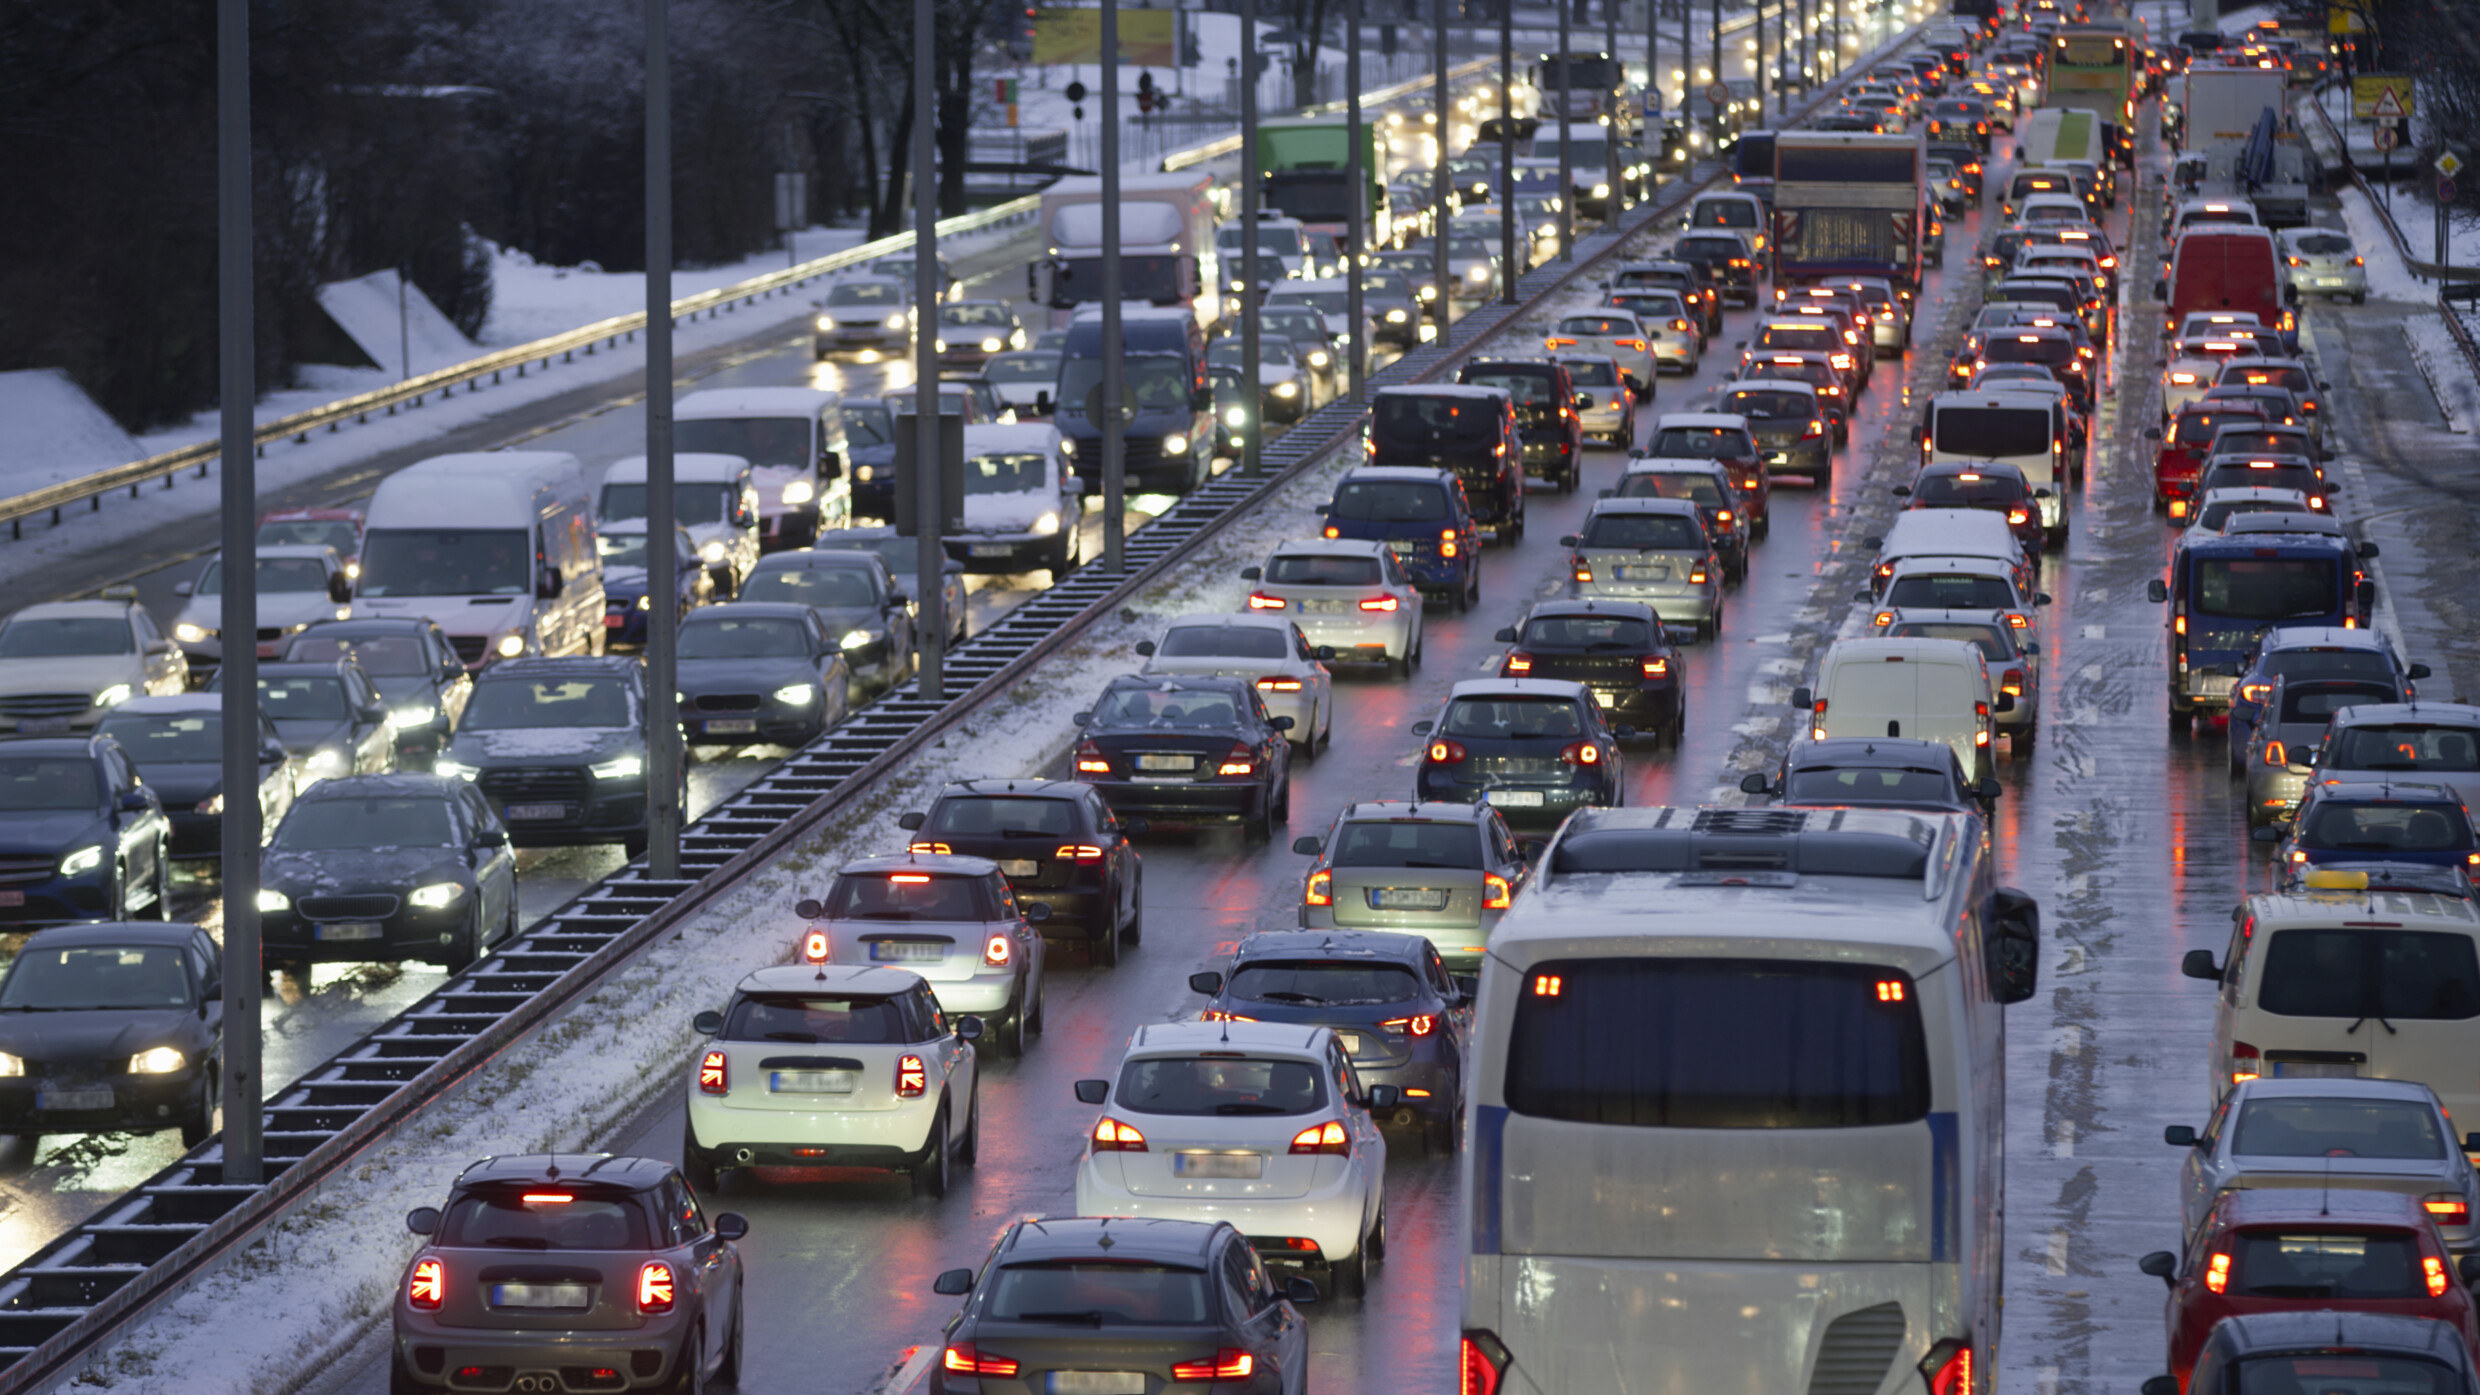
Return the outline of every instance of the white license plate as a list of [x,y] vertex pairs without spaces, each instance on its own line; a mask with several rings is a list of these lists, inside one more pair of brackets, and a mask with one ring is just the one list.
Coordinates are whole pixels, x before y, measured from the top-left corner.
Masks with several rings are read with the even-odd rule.
[[1422,546],[1419,542],[1410,540],[1389,541],[1386,545],[1388,550],[1393,553],[1400,556],[1417,554]]
[[933,942],[879,941],[870,944],[871,959],[880,962],[910,962],[937,961],[945,958],[951,945]]
[[703,733],[710,735],[743,734],[755,734],[758,722],[753,718],[735,718],[731,719],[708,719],[703,722]]
[[491,1302],[494,1307],[583,1311],[592,1305],[592,1295],[589,1285],[574,1283],[501,1283],[492,1286]]
[[1135,757],[1134,766],[1137,770],[1152,771],[1189,771],[1194,769],[1194,757],[1187,755],[1167,755],[1141,754]]
[[1144,1395],[1146,1378],[1140,1373],[1127,1372],[1055,1371],[1049,1374],[1047,1388],[1049,1395]]
[[2348,284],[2347,278],[2339,277],[2318,277],[2315,282],[2321,286],[2337,287]]
[[18,890],[0,891],[0,907],[16,908],[25,906],[25,892]]
[[770,1092],[782,1094],[851,1094],[857,1087],[857,1073],[849,1070],[821,1070],[817,1071],[777,1071],[770,1074]]
[[1368,894],[1369,902],[1373,909],[1413,910],[1432,911],[1443,909],[1448,904],[1449,892],[1442,889],[1410,888],[1371,888]]
[[1535,790],[1518,790],[1494,789],[1486,792],[1487,802],[1494,806],[1507,807],[1541,807],[1544,803],[1543,792]]
[[89,1111],[111,1109],[114,1104],[113,1092],[108,1088],[62,1091],[38,1091],[36,1103],[38,1110],[55,1111]]
[[1254,1180],[1262,1176],[1264,1155],[1256,1153],[1176,1152],[1172,1157],[1174,1176],[1185,1178],[1228,1179]]
[[564,819],[569,815],[569,805],[556,804],[515,804],[507,806],[503,817],[513,821],[532,821]]
[[1038,865],[1036,861],[1028,859],[1000,860],[999,865],[1003,875],[1012,878],[1024,878],[1036,876],[1038,872]]
[[2360,1074],[2360,1065],[2347,1062],[2314,1062],[2274,1061],[2269,1063],[2272,1077],[2289,1079],[2304,1078],[2354,1078]]
[[1338,614],[1347,612],[1347,602],[1337,599],[1311,599],[1301,601],[1296,603],[1304,613]]
[[976,543],[970,545],[969,552],[972,557],[1007,557],[1015,551],[1014,545],[1005,543]]
[[315,925],[315,938],[324,942],[345,941],[368,941],[382,939],[383,929],[378,922],[335,922]]
[[1616,579],[1635,581],[1663,581],[1668,579],[1670,569],[1664,565],[1620,565],[1613,568]]

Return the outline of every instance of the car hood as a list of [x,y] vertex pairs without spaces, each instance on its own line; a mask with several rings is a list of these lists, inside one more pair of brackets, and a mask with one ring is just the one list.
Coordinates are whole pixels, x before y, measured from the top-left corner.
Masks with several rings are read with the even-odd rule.
[[647,573],[645,568],[629,566],[612,566],[607,564],[604,573],[604,587],[607,604],[613,600],[633,601],[647,592]]
[[69,1064],[126,1059],[154,1047],[184,1041],[196,1020],[194,1009],[133,1009],[11,1012],[0,1013],[0,1050],[27,1060]]
[[312,895],[364,892],[400,894],[413,888],[441,881],[470,881],[470,871],[457,849],[446,847],[387,847],[344,851],[333,850],[290,852],[271,847],[262,860],[261,884],[296,898]]
[[278,737],[289,755],[304,756],[332,743],[343,744],[350,735],[350,723],[320,719],[278,719],[273,721]]
[[35,693],[80,692],[92,694],[117,683],[139,684],[144,678],[143,667],[137,654],[120,655],[13,658],[0,666],[0,695]]
[[624,754],[642,754],[646,743],[643,734],[634,728],[559,728],[463,729],[454,736],[448,754],[457,761],[478,766],[512,765],[555,759],[583,762],[595,761]]
[[86,810],[0,812],[0,852],[12,852],[25,855],[55,855],[98,838],[108,841],[109,828],[97,811]]
[[1028,491],[1019,493],[968,495],[963,501],[963,523],[968,532],[1029,532],[1044,514],[1064,514],[1061,496],[1053,491]]
[[[339,611],[348,611],[322,592],[261,593],[257,600],[256,614],[258,627],[290,627],[337,616]],[[189,597],[178,619],[212,631],[222,626],[222,598],[219,594]]]
[[357,617],[418,616],[436,621],[448,635],[488,635],[524,626],[534,603],[530,596],[514,595],[501,597],[433,596],[383,597],[356,597],[351,608]]
[[818,681],[819,673],[808,660],[790,657],[766,657],[762,658],[686,659],[678,661],[677,688],[684,694],[755,691],[770,692],[787,684]]
[[371,681],[382,697],[393,706],[419,701],[428,704],[435,704],[439,696],[438,689],[430,678],[417,674],[381,677],[372,675]]

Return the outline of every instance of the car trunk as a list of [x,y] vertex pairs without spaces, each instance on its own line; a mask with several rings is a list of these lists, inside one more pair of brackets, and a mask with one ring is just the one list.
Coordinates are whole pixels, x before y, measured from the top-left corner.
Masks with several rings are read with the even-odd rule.
[[1295,1132],[1331,1117],[1321,1111],[1290,1116],[1206,1116],[1130,1113],[1119,1116],[1145,1134],[1147,1152],[1111,1151],[1095,1156],[1099,1170],[1120,1169],[1119,1185],[1136,1196],[1252,1200],[1298,1197],[1340,1181],[1348,1160],[1329,1154],[1291,1154],[1286,1144]]
[[931,982],[953,982],[970,978],[981,968],[984,928],[980,923],[932,922],[852,921],[834,926],[835,938],[858,945],[854,959],[861,963],[890,965],[908,970]]
[[724,1109],[783,1113],[893,1111],[901,1105],[893,1091],[899,1059],[923,1050],[918,1046],[832,1042],[828,1043],[768,1042],[716,1042],[707,1049],[726,1052],[730,1091],[716,1102]]
[[[1015,1322],[985,1318],[972,1325],[972,1341],[981,1355],[1019,1362],[1019,1373],[1013,1381],[986,1380],[971,1388],[1033,1391],[1074,1390],[1132,1392],[1160,1391],[1172,1383],[1171,1368],[1175,1363],[1209,1361],[1231,1340],[1227,1332],[1214,1324],[1100,1327],[1081,1322]],[[1137,1379],[1114,1382],[1113,1375]],[[1073,1372],[1069,1380],[1053,1379]]]
[[1484,874],[1480,869],[1415,867],[1335,867],[1329,867],[1334,919],[1337,926],[1354,928],[1419,929],[1434,925],[1477,925],[1480,919]]
[[1109,759],[1113,778],[1132,779],[1140,783],[1213,782],[1225,757],[1233,750],[1237,739],[1229,733],[1186,732],[1166,729],[1088,737]]

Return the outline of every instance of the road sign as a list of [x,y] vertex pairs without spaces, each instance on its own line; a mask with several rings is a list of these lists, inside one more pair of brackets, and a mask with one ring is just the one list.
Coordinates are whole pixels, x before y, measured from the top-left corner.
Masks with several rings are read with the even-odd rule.
[[2433,164],[2439,174],[2450,178],[2457,174],[2465,163],[2451,151],[2444,151]]
[[2398,120],[2414,114],[2415,106],[2413,84],[2410,76],[2397,74],[2357,75],[2352,80],[2353,116],[2363,120]]
[[2436,186],[2436,201],[2441,205],[2453,202],[2458,195],[2458,188],[2455,180],[2449,176],[2440,176]]
[[2399,144],[2400,136],[2395,126],[2379,126],[2374,133],[2375,148],[2381,152],[2390,152]]
[[1717,108],[1724,107],[1732,101],[1732,90],[1722,82],[1715,82],[1705,89],[1705,94],[1712,105]]

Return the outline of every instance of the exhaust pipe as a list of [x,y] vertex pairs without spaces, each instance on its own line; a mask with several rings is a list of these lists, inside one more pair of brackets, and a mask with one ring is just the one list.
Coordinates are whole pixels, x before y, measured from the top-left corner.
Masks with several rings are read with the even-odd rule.
[[734,1158],[735,1164],[747,1166],[754,1160],[754,1150],[748,1147],[742,1147],[735,1152]]

